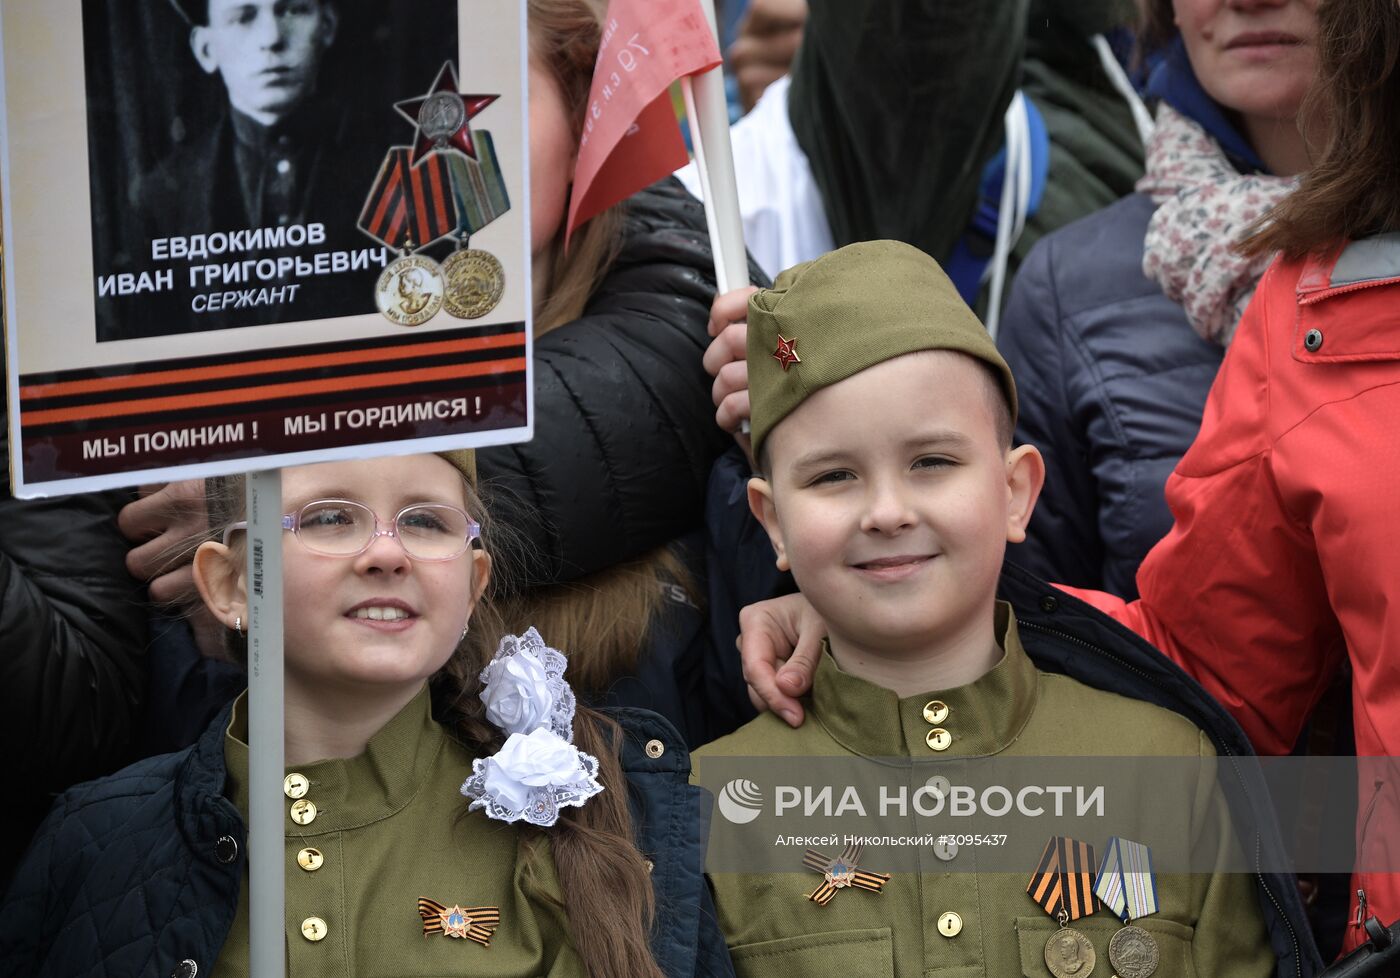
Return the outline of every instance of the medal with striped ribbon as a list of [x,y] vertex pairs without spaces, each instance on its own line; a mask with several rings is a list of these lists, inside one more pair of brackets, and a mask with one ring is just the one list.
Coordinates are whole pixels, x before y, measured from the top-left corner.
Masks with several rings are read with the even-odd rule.
[[410,165],[412,150],[406,147],[390,148],[361,214],[357,227],[390,248],[403,251],[403,255],[385,268],[376,285],[376,303],[381,312],[394,323],[414,327],[431,319],[443,305],[444,285],[441,268],[431,258],[411,252],[455,232],[457,223],[450,171],[441,154],[431,154],[416,167]]
[[1101,901],[1127,925],[1117,932],[1109,943],[1109,959],[1119,978],[1149,978],[1156,970],[1160,961],[1160,953],[1152,934],[1130,922],[1155,913],[1159,910],[1155,876],[1152,867],[1151,851],[1146,845],[1114,836],[1107,843],[1094,891]]
[[1053,837],[1048,844],[1026,891],[1045,912],[1056,919],[1060,927],[1047,941],[1044,951],[1046,965],[1057,978],[1089,978],[1097,958],[1092,945],[1083,934],[1067,924],[1094,912],[1099,905],[1094,893],[1095,858],[1092,846],[1066,837]]

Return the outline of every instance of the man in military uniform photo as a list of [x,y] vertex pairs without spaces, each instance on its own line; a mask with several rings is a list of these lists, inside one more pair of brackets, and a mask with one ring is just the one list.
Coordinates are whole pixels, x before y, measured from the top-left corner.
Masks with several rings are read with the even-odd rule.
[[[379,251],[379,244],[356,230],[357,218],[389,146],[412,139],[413,129],[393,112],[394,102],[424,91],[443,61],[457,57],[456,0],[388,6],[362,0],[170,0],[149,10],[84,9],[88,69],[95,273],[173,271],[173,285],[152,295],[98,296],[99,340],[123,339],[375,313],[374,283],[383,266],[374,260],[353,270],[298,276],[282,261],[275,278],[208,276],[196,270],[206,263],[243,270],[248,260],[300,258],[305,269],[319,253]],[[182,260],[178,249],[154,245],[159,240],[262,230],[249,244]],[[283,289],[280,300],[257,304],[226,303],[216,292]],[[303,231],[317,225],[324,227],[324,241]],[[116,162],[110,156],[122,143],[128,151]]]

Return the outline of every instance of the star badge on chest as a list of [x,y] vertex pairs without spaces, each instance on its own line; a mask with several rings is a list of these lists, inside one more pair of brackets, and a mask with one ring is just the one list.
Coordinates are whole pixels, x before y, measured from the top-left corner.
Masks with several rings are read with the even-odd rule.
[[803,862],[807,868],[823,875],[821,886],[805,897],[821,906],[826,906],[840,889],[855,887],[878,893],[891,878],[890,874],[876,873],[860,869],[858,865],[861,851],[859,844],[847,847],[838,857],[832,858],[812,849],[806,850]]
[[478,907],[464,908],[458,905],[444,906],[436,901],[420,897],[418,901],[418,911],[423,923],[424,936],[439,934],[448,938],[467,939],[487,947],[500,921],[500,909],[493,907]]

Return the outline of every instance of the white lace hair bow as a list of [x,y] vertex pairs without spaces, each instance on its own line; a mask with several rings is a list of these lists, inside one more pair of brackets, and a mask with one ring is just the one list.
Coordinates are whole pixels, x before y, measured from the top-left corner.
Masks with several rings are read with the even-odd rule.
[[492,660],[480,675],[487,718],[509,736],[497,754],[473,761],[473,774],[462,784],[461,793],[472,800],[470,810],[483,809],[487,816],[508,822],[523,820],[543,828],[554,825],[562,808],[581,805],[604,789],[597,779],[598,759],[573,747],[572,723],[577,701],[563,675],[568,663],[562,653],[546,645],[533,626],[520,636],[505,636]]

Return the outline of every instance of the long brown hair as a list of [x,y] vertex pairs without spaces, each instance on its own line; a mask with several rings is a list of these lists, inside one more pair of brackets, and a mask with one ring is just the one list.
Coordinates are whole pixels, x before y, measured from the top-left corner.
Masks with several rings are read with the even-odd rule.
[[1319,6],[1318,76],[1301,112],[1303,120],[1316,120],[1327,136],[1314,165],[1306,172],[1299,187],[1259,222],[1254,233],[1238,247],[1242,253],[1253,257],[1275,251],[1294,257],[1335,246],[1344,241],[1400,229],[1400,71],[1400,4],[1395,0],[1326,0]]
[[[573,945],[593,978],[664,978],[651,953],[648,935],[655,915],[654,896],[646,863],[636,848],[628,798],[628,783],[620,762],[621,730],[611,719],[579,703],[573,723],[575,746],[599,760],[598,780],[606,789],[583,806],[565,809],[554,826],[547,830],[523,828],[535,843],[527,848],[538,854],[549,848],[560,885]],[[504,632],[492,595],[495,574],[472,614],[471,625],[446,664],[431,680],[434,714],[468,750],[482,755],[496,752],[504,743],[503,733],[485,718],[479,677]],[[205,480],[210,531],[200,539],[220,539],[225,527],[242,517],[245,507],[243,478],[235,477]],[[470,481],[463,477],[466,508],[481,524],[480,545],[491,554],[496,533],[488,507]],[[226,631],[227,650],[233,660],[246,662],[246,639]],[[553,645],[561,644],[542,632]]]
[[[586,0],[529,0],[527,13],[531,61],[549,71],[558,88],[573,127],[571,137],[574,144],[579,143],[601,37],[599,12]],[[537,336],[577,318],[618,254],[623,224],[623,205],[617,205],[592,218],[574,233],[566,252],[562,227],[543,255],[550,271],[542,289],[535,299],[535,330]]]

